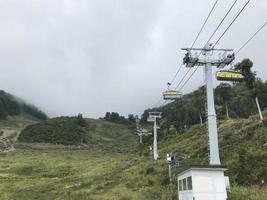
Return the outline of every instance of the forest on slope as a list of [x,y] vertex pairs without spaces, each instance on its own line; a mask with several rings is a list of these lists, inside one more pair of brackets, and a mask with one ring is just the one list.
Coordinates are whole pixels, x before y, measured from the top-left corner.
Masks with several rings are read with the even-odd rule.
[[9,116],[17,116],[22,115],[27,118],[30,118],[38,120],[42,120],[47,119],[47,115],[42,111],[33,105],[31,105],[27,103],[21,99],[18,98],[13,95],[6,92],[2,90],[0,90],[0,119],[5,119]]
[[[234,68],[242,72],[245,76],[245,80],[242,82],[235,82],[230,84],[226,82],[219,84],[214,90],[215,106],[218,119],[241,118],[246,118],[259,112],[258,111],[255,100],[257,99],[262,110],[267,108],[267,80],[265,82],[256,76],[256,72],[252,71],[253,64],[251,60],[245,58],[243,61],[235,65]],[[204,123],[206,120],[206,107],[205,86],[203,86],[191,93],[187,94],[176,100],[164,106],[145,110],[141,118],[141,123],[146,123],[150,111],[161,111],[163,118],[161,126],[169,131],[170,127],[174,127],[179,132],[186,128],[199,123]]]

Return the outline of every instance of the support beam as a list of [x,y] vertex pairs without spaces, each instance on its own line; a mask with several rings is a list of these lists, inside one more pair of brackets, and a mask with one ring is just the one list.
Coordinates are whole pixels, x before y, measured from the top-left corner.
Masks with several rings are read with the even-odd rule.
[[158,159],[157,143],[157,126],[156,119],[155,117],[154,124],[154,134],[153,149],[153,159],[156,160]]
[[206,90],[207,95],[207,99],[208,119],[208,129],[209,135],[210,155],[210,165],[220,165],[219,150],[218,141],[217,124],[215,108],[214,103],[214,99],[212,73],[212,67],[210,63],[208,61],[205,67]]

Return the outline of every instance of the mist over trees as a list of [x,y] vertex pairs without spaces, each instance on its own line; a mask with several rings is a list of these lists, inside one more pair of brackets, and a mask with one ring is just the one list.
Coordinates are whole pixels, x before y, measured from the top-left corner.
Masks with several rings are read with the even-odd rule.
[[9,116],[23,115],[28,117],[33,118],[40,120],[44,120],[48,118],[46,114],[33,105],[28,104],[26,103],[22,100],[17,98],[10,94],[5,92],[5,91],[0,90],[0,119],[6,119],[8,115]]

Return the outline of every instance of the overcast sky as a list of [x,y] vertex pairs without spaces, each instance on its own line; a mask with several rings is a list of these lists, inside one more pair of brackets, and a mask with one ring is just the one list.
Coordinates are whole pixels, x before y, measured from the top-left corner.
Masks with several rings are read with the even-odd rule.
[[[144,109],[154,106],[159,100],[162,90],[166,88],[166,83],[171,80],[181,63],[184,53],[181,48],[190,46],[204,21],[215,0],[0,0],[0,70],[0,88],[38,106],[50,116],[69,115],[75,115],[79,112],[89,117],[103,117],[106,111],[116,111],[123,115],[130,113],[141,114]],[[218,45],[220,47],[238,49],[267,19],[267,0],[252,0],[245,10]],[[247,56],[254,61],[254,68],[262,79],[267,80],[267,26],[237,57],[236,63]],[[207,39],[220,21],[234,0],[220,0],[218,4],[195,46],[202,47]],[[192,91],[200,86],[203,82],[203,72],[201,68],[182,92],[186,93]],[[247,0],[239,0],[235,7],[215,37],[214,41],[234,17]],[[187,69],[183,68],[174,84],[177,84]]]

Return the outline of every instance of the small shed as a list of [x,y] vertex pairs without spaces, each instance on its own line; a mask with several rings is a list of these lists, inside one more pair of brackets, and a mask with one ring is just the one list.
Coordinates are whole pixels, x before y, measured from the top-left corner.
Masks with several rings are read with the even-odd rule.
[[178,174],[178,190],[179,200],[227,200],[227,192],[226,187],[227,187],[225,179],[224,173],[227,169],[222,166],[217,166],[209,165],[207,166],[192,166],[183,171]]

